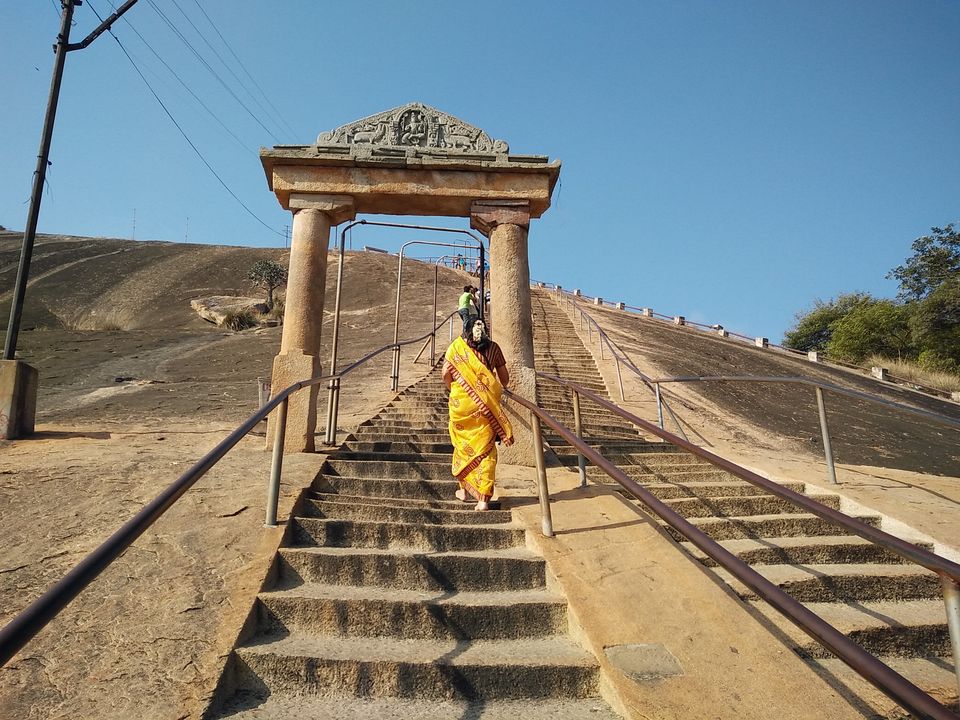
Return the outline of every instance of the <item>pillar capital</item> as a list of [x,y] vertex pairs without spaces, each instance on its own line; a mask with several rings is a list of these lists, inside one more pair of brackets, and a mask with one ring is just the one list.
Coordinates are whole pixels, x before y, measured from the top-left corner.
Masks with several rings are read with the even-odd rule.
[[530,220],[530,202],[525,200],[485,200],[483,201],[474,201],[471,206],[470,224],[471,228],[479,230],[488,237],[495,227],[502,224],[511,224],[528,229]]
[[289,209],[295,213],[300,210],[307,209],[315,210],[325,213],[330,219],[330,225],[338,225],[343,222],[353,220],[356,216],[354,198],[349,195],[337,195],[306,193],[291,193],[289,200]]

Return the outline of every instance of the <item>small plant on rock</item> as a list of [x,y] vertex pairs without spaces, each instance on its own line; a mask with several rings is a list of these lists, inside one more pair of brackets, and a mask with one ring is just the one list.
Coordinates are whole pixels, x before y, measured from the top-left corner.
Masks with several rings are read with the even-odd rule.
[[268,311],[274,308],[274,291],[286,284],[288,271],[286,267],[272,260],[261,260],[256,262],[247,274],[247,278],[257,287],[267,291],[267,298],[266,302]]

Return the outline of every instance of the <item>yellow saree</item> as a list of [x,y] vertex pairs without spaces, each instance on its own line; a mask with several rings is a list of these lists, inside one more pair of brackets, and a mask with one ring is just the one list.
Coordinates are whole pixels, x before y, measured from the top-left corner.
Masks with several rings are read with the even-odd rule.
[[486,367],[478,354],[462,337],[457,337],[447,350],[445,358],[451,367],[452,382],[448,404],[449,412],[449,431],[453,447],[452,472],[464,489],[480,501],[488,501],[493,492],[497,454],[495,440],[512,438],[512,428],[501,406],[502,386],[497,375]]

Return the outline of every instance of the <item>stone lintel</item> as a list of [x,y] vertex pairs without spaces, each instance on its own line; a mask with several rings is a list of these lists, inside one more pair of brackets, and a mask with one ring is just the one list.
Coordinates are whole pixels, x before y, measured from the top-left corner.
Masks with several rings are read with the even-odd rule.
[[353,197],[349,195],[339,195],[304,193],[291,193],[289,197],[288,206],[291,210],[314,209],[325,213],[330,217],[331,225],[338,225],[344,222],[352,220],[357,216]]
[[347,195],[353,198],[355,213],[371,214],[469,217],[473,201],[512,200],[530,202],[530,217],[540,217],[550,206],[551,194],[560,172],[560,163],[495,167],[465,163],[436,165],[410,162],[409,158],[399,158],[396,165],[364,165],[355,159],[333,163],[308,157],[264,158],[264,168],[270,188],[283,208],[289,209],[292,195]]
[[470,224],[471,228],[479,230],[488,236],[497,225],[510,224],[528,229],[531,215],[530,208],[530,202],[526,200],[501,200],[485,201],[474,201],[471,206]]

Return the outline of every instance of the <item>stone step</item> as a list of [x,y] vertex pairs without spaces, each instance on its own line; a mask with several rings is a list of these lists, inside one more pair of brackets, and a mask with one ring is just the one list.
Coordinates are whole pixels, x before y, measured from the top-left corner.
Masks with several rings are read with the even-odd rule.
[[210,720],[225,718],[232,720],[292,720],[296,718],[315,720],[514,720],[521,718],[528,720],[615,720],[621,719],[600,699],[560,699],[542,698],[535,700],[410,700],[391,698],[376,698],[271,697],[261,704],[259,695],[240,693],[223,708],[222,714],[215,714]]
[[455,591],[482,590],[514,590],[545,587],[544,561],[524,548],[439,553],[363,548],[307,548],[280,548],[280,590],[306,582],[412,589]]
[[451,454],[453,449],[448,437],[445,442],[422,442],[412,439],[405,441],[346,441],[343,446],[347,451],[364,453],[414,453],[418,454],[427,453]]
[[524,541],[523,531],[517,528],[489,526],[476,523],[460,525],[444,524],[425,525],[388,521],[349,520],[308,517],[297,517],[293,523],[292,543],[297,546],[358,547],[385,549],[402,549],[437,552],[451,552],[486,547],[492,549],[503,549],[522,545]]
[[373,418],[373,423],[378,425],[380,421],[388,422],[403,421],[424,421],[428,424],[437,423],[446,424],[449,418],[446,403],[441,407],[418,407],[392,408],[381,412]]
[[556,638],[466,642],[451,640],[395,640],[384,638],[307,637],[295,635],[281,638],[264,638],[256,645],[237,648],[237,679],[247,687],[263,687],[268,695],[386,697],[405,697],[447,700],[455,699],[586,698],[598,693],[598,670],[595,658],[567,640]]
[[[841,563],[904,564],[908,562],[895,553],[858,536],[850,535],[827,536],[724,540],[719,543],[746,563],[753,565],[784,564],[837,564]],[[705,566],[714,567],[717,563],[689,542],[682,542],[682,546]],[[920,544],[926,549],[933,549],[931,544]]]
[[[324,492],[311,488],[308,497],[319,500],[328,500],[334,502],[361,504],[374,504],[422,509],[458,510],[473,509],[473,501],[462,501],[453,496],[442,499],[410,498],[402,498],[394,496],[352,496],[347,494]],[[491,500],[491,509],[501,509],[501,504],[499,500]],[[446,483],[444,487],[448,489],[457,487]]]
[[258,630],[264,634],[298,633],[315,636],[360,637],[386,637],[412,640],[429,638],[463,640],[512,639],[553,636],[567,630],[567,607],[562,597],[541,588],[516,592],[467,592],[454,594],[408,590],[324,585],[311,583],[295,589],[260,593],[257,610]]
[[470,503],[463,503],[460,509],[421,508],[369,503],[358,503],[354,501],[337,499],[335,495],[326,495],[319,499],[308,499],[303,508],[305,516],[331,519],[402,523],[415,523],[423,525],[471,525],[509,523],[511,519],[511,512],[503,510],[475,511]]
[[[901,602],[865,602],[856,604],[811,602],[805,606],[873,655],[885,657],[934,658],[949,656],[951,652],[944,603],[940,600],[913,600]],[[833,658],[833,654],[789,622],[785,631],[800,654],[807,658]],[[750,601],[764,615],[772,616],[776,612],[762,601]]]
[[[954,672],[952,658],[947,656],[938,658],[913,658],[883,657],[883,662],[943,704],[958,713],[958,702],[957,679]],[[809,659],[810,665],[825,677],[829,677],[846,687],[854,687],[863,686],[865,682],[856,671],[837,658]],[[898,708],[891,707],[889,714],[883,713],[882,718],[902,718],[907,716]]]
[[445,442],[449,443],[449,433],[446,427],[420,431],[412,433],[405,429],[401,432],[390,432],[377,428],[371,427],[360,430],[348,436],[346,442],[360,441],[365,442],[399,442],[430,443],[435,444]]
[[700,469],[719,470],[713,465],[692,454],[680,452],[657,452],[655,447],[648,451],[633,453],[601,453],[604,458],[612,462],[625,471],[645,472],[664,468],[693,470]]
[[414,452],[402,453],[387,453],[372,451],[351,451],[327,457],[329,460],[365,462],[370,461],[408,463],[449,464],[451,459],[450,454],[446,453],[418,453]]
[[[732,479],[728,481],[654,482],[647,482],[643,483],[645,489],[662,499],[666,499],[690,497],[713,498],[726,497],[747,497],[767,494],[766,489],[738,480]],[[797,492],[804,492],[804,483],[785,483],[784,486]]]
[[[804,602],[861,602],[939,599],[942,593],[940,579],[936,574],[914,565],[878,564],[818,564],[809,566],[779,565],[761,565],[754,568],[761,574],[797,600]],[[714,572],[731,586],[743,599],[752,600],[758,599],[754,592],[743,585],[722,568],[713,568]]]
[[445,480],[429,479],[396,479],[347,476],[323,475],[314,480],[312,487],[316,492],[348,496],[369,496],[379,498],[389,498],[436,501],[448,501],[454,498],[459,484],[451,477]]
[[[632,454],[645,453],[665,454],[689,456],[688,452],[676,446],[662,442],[647,440],[636,436],[628,439],[603,441],[587,441],[589,446],[605,455],[612,455],[626,453]],[[577,452],[573,446],[561,443],[552,447],[557,452]]]
[[[797,506],[788,500],[772,495],[759,495],[753,496],[706,498],[679,498],[665,501],[671,508],[686,518],[697,517],[737,517],[796,512]],[[839,496],[817,496],[818,503],[839,511]]]
[[447,480],[454,482],[451,472],[450,459],[448,455],[445,462],[432,462],[411,460],[397,461],[371,459],[367,460],[336,458],[329,458],[324,464],[321,472],[325,475],[373,478]]
[[[830,522],[812,514],[799,513],[797,514],[782,514],[732,518],[690,518],[689,522],[716,540],[725,540],[741,538],[760,538],[808,536],[832,536],[843,530],[836,523]],[[880,527],[880,516],[852,515],[856,519],[873,527]],[[680,543],[686,539],[670,526],[664,526],[665,531]]]
[[[642,485],[661,485],[667,483],[675,483],[682,485],[693,483],[712,483],[734,478],[722,470],[706,468],[702,469],[694,465],[688,469],[683,466],[672,468],[667,467],[661,472],[651,472],[640,469],[635,469],[628,466],[620,468],[627,476]],[[588,462],[587,475],[590,480],[599,484],[615,484],[614,480],[603,471],[598,468],[591,467]]]
[[380,431],[395,432],[407,432],[415,435],[421,431],[430,432],[442,431],[447,429],[447,420],[432,422],[422,419],[404,420],[392,419],[387,419],[367,420],[360,424],[359,428],[375,428]]

